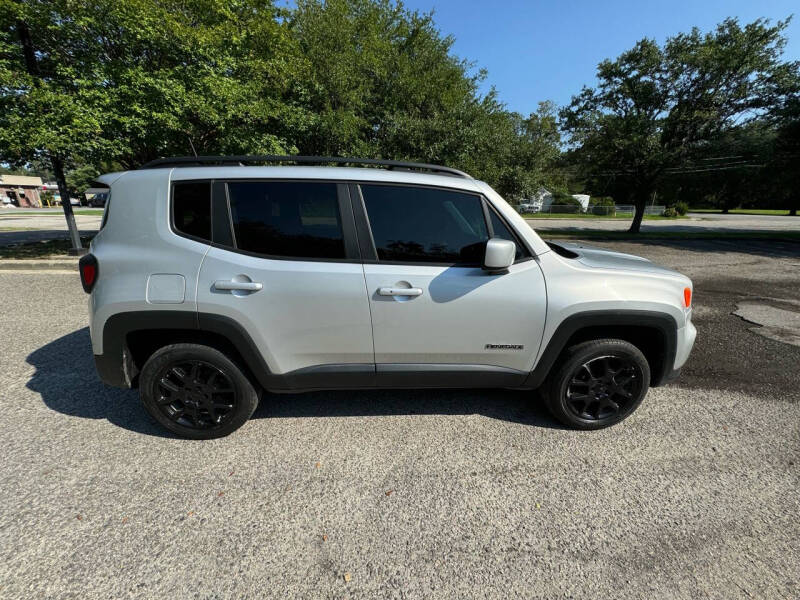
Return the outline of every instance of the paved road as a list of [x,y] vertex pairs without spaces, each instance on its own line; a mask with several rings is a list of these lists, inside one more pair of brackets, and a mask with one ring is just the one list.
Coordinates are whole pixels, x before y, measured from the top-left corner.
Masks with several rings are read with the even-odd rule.
[[[689,213],[688,219],[670,220],[645,220],[642,224],[642,231],[728,232],[733,231],[800,231],[800,217],[765,215],[731,215],[696,213]],[[585,230],[626,231],[630,225],[630,219],[596,219],[592,218],[564,219],[548,219],[526,219],[534,229],[543,231],[552,229],[569,230]]]
[[0,598],[515,598],[797,598],[800,593],[800,494],[800,390],[796,383],[800,349],[751,332],[753,325],[731,315],[741,298],[800,300],[800,251],[795,244],[702,242],[600,244],[638,253],[683,270],[695,279],[695,318],[699,331],[696,350],[679,385],[653,390],[635,416],[611,430],[584,434],[560,429],[528,394],[508,391],[400,391],[320,393],[266,397],[253,420],[230,438],[200,443],[167,437],[141,410],[135,393],[104,388],[94,374],[86,323],[86,301],[75,274],[0,274],[0,366],[0,436],[3,446],[0,479]]
[[[66,224],[62,209],[58,208],[33,210],[23,209],[0,209],[0,246],[4,246],[56,239],[69,239]],[[95,233],[99,228],[102,217],[95,215],[75,215],[76,223],[82,236]]]
[[[733,231],[800,231],[800,217],[793,217],[758,215],[730,215],[690,213],[690,218],[673,221],[663,220],[643,222],[642,231],[728,232]],[[61,209],[50,209],[15,211],[10,209],[0,210],[0,246],[67,237],[67,230]],[[629,220],[579,219],[528,219],[529,224],[536,230],[545,231],[554,229],[579,231],[584,230],[626,231],[630,224]],[[101,216],[76,215],[76,220],[82,235],[88,235],[98,231],[101,220]]]

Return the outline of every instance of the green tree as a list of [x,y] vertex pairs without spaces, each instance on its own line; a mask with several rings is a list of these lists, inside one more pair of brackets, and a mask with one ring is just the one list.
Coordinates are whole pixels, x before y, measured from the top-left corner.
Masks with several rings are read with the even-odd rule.
[[598,67],[598,87],[583,89],[561,113],[564,125],[575,148],[570,155],[583,167],[586,176],[601,193],[609,193],[636,206],[636,212],[630,231],[638,232],[647,202],[651,200],[664,178],[697,165],[693,160],[729,130],[775,108],[781,101],[775,82],[785,77],[793,65],[780,61],[786,38],[782,35],[788,20],[773,25],[762,19],[741,27],[736,19],[727,19],[712,32],[703,34],[697,29],[671,38],[662,47],[652,40],[643,39],[615,60],[604,60]]
[[[75,60],[69,44],[62,44],[57,32],[52,29],[52,13],[63,7],[65,3],[5,0],[0,5],[0,159],[17,167],[34,162],[46,162],[52,170],[59,187],[63,207],[74,249],[79,250],[81,245],[71,208],[65,174],[69,164],[78,159],[89,161],[108,152],[112,144],[102,135],[110,114],[107,97],[92,77],[93,73],[82,70],[80,62]],[[62,25],[62,31],[75,37],[80,30],[80,23],[67,20]]]
[[549,103],[527,118],[508,111],[498,100],[494,89],[481,96],[479,86],[486,74],[452,54],[453,37],[440,35],[430,14],[420,14],[388,0],[300,0],[289,22],[304,60],[302,74],[310,119],[307,127],[298,131],[297,146],[302,154],[359,156],[413,160],[447,164],[467,171],[493,184],[501,193],[516,197],[547,177],[542,172],[559,153],[559,137],[554,107]]

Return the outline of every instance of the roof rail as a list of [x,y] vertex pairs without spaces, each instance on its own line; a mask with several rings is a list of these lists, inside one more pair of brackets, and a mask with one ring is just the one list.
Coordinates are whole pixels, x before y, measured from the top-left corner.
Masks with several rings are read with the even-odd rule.
[[385,167],[391,170],[396,169],[419,170],[471,179],[472,177],[466,173],[453,168],[431,164],[389,160],[342,157],[308,156],[278,155],[241,155],[237,156],[187,156],[156,159],[141,166],[140,169],[147,169],[171,167],[216,165],[230,165],[243,166],[256,163],[282,163],[286,162],[308,164],[364,165]]

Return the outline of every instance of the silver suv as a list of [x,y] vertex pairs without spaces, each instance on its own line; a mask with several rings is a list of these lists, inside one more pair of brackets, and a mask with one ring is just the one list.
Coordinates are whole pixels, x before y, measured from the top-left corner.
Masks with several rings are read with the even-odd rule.
[[459,171],[435,165],[337,158],[285,157],[196,157],[156,160],[138,170],[108,174],[99,179],[110,191],[101,228],[80,264],[81,279],[89,299],[91,338],[98,374],[109,386],[138,387],[146,410],[170,431],[185,437],[205,439],[227,435],[244,424],[255,409],[263,391],[290,392],[324,389],[405,388],[508,388],[539,391],[553,415],[567,426],[593,430],[617,423],[637,409],[648,389],[672,379],[687,359],[697,333],[691,321],[691,280],[636,256],[562,243],[545,243],[490,186]]

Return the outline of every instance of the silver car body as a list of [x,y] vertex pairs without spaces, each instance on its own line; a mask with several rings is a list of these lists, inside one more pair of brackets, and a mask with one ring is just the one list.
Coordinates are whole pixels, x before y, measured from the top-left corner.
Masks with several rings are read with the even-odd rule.
[[[684,307],[684,288],[692,288],[689,278],[639,257],[565,243],[556,252],[485,182],[451,176],[366,168],[288,166],[270,167],[231,166],[162,168],[107,174],[99,179],[111,189],[103,227],[92,242],[91,253],[98,259],[100,275],[89,299],[92,348],[98,357],[108,352],[107,321],[115,315],[153,311],[186,319],[193,314],[216,315],[238,324],[250,337],[269,373],[275,376],[318,370],[365,366],[389,372],[418,364],[432,369],[497,370],[523,374],[533,373],[563,322],[580,315],[650,314],[669,317],[674,324],[674,349],[664,373],[681,368],[688,356],[696,335],[689,308]],[[315,180],[432,186],[480,194],[500,213],[534,257],[511,266],[506,273],[488,274],[479,268],[371,262],[328,262],[308,260],[280,260],[248,255],[177,235],[170,223],[170,187],[175,181],[210,180]],[[262,288],[252,293],[218,288],[215,282],[250,282]],[[395,286],[421,289],[419,296],[382,296],[378,289]]]

